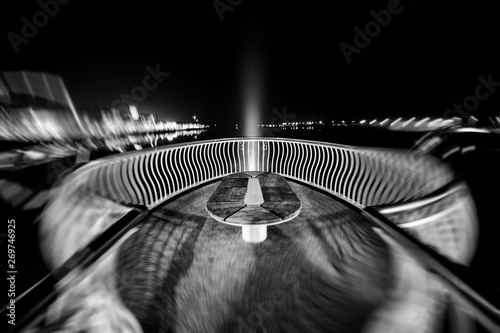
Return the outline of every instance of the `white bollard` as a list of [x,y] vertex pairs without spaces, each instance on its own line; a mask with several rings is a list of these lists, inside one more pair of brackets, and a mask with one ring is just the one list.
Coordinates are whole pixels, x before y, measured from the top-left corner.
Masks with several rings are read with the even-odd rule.
[[265,225],[243,225],[242,228],[242,237],[244,241],[251,243],[259,243],[264,241],[267,237],[267,226]]

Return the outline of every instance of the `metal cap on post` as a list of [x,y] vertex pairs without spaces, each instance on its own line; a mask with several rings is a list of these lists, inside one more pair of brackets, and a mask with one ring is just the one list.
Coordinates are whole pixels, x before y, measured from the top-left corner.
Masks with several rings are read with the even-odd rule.
[[251,243],[259,243],[264,241],[267,237],[267,226],[265,225],[243,225],[242,228],[242,237],[244,241]]

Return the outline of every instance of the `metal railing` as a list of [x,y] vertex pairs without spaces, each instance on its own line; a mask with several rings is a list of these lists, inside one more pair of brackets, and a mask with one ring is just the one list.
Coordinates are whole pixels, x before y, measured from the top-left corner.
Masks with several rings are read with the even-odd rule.
[[152,150],[128,153],[99,160],[84,167],[67,183],[67,187],[73,187],[75,182],[79,183],[77,178],[84,179],[89,191],[119,203],[130,204],[140,204],[152,207],[175,195],[195,186],[236,172],[247,171],[268,171],[321,188],[346,199],[361,206],[384,205],[404,202],[417,199],[445,185],[454,178],[450,169],[436,159],[421,155],[409,155],[402,151],[351,147],[318,142],[283,139],[267,139],[249,138],[247,139],[230,139],[200,142],[166,147]]
[[[290,179],[298,181],[328,192],[360,208],[372,206],[383,207],[402,205],[397,213],[387,211],[387,216],[394,223],[408,229],[421,230],[420,224],[431,222],[453,234],[455,241],[451,243],[445,239],[430,239],[428,244],[442,249],[442,253],[459,262],[468,262],[472,256],[477,234],[475,209],[469,194],[465,192],[452,196],[448,195],[422,209],[412,209],[409,203],[418,201],[450,184],[455,177],[451,168],[434,157],[416,153],[412,154],[400,150],[354,147],[321,142],[273,138],[235,138],[173,145],[160,148],[126,153],[105,158],[89,163],[67,178],[57,196],[66,199],[87,193],[124,205],[144,205],[151,209],[172,197],[192,188],[237,172],[258,170],[276,173]],[[437,214],[447,209],[448,213],[441,219]]]

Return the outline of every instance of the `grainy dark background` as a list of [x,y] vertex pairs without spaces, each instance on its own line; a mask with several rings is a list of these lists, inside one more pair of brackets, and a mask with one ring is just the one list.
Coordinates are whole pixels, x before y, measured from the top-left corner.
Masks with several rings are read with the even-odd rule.
[[[59,5],[59,11],[15,52],[9,39],[9,32],[22,36],[23,16],[32,23],[34,14],[42,10],[38,1],[11,1],[0,4],[0,71],[23,70],[44,71],[62,76],[78,109],[94,112],[107,107],[113,100],[142,82],[147,65],[172,73],[139,106],[141,112],[154,113],[167,120],[189,121],[194,113],[204,123],[244,122],[242,67],[246,59],[259,59],[257,67],[264,78],[258,83],[261,94],[260,119],[267,124],[273,117],[272,108],[286,105],[290,114],[297,115],[297,120],[440,116],[455,103],[460,103],[475,90],[480,75],[500,82],[500,50],[498,39],[500,24],[495,2],[485,1],[468,2],[417,0],[400,1],[402,9],[380,33],[348,63],[338,45],[342,42],[353,44],[355,26],[363,29],[373,18],[370,12],[386,9],[389,1],[326,1],[308,2],[244,0],[231,11],[226,11],[222,22],[211,0],[195,1],[145,1],[129,3],[116,1],[75,0]],[[494,209],[498,202],[498,161],[485,154],[478,154],[464,162],[463,167],[469,172],[482,223],[481,241],[474,267],[492,284],[499,280],[491,268],[491,254],[496,245],[491,236],[498,232],[498,218]],[[36,228],[32,224],[38,212],[22,212],[2,206],[2,218],[15,218],[18,226],[17,241],[20,270],[26,272],[18,281],[19,290],[25,290],[46,272],[36,250]],[[486,100],[481,102],[474,115],[480,118],[499,114],[500,92],[496,91]],[[47,175],[44,170],[30,169],[29,173],[20,173],[21,181],[35,184],[27,175],[40,179],[37,175]]]
[[[28,43],[19,45],[19,52],[15,54],[7,36],[10,32],[21,34],[23,16],[30,20],[41,9],[37,1],[17,1],[3,4],[0,16],[2,23],[1,35],[2,70],[42,70],[62,75],[78,107],[87,110],[98,110],[142,81],[145,66],[158,64],[172,74],[140,104],[140,110],[159,114],[163,118],[188,121],[195,112],[201,121],[213,123],[226,121],[232,123],[244,120],[241,101],[243,91],[242,66],[249,57],[256,60],[261,74],[261,120],[268,123],[273,116],[271,108],[287,105],[289,113],[298,115],[298,120],[400,116],[440,116],[455,103],[474,93],[478,76],[492,73],[494,81],[500,81],[498,36],[500,24],[494,2],[482,1],[455,2],[451,1],[403,0],[399,2],[400,13],[391,16],[391,20],[348,64],[339,45],[342,41],[354,45],[355,26],[363,30],[372,19],[371,10],[378,12],[387,8],[390,1],[262,1],[233,1],[240,4],[223,13],[222,22],[214,7],[214,1],[144,1],[131,3],[106,1],[73,1],[59,6],[59,11]],[[481,103],[475,115],[498,115],[499,97],[497,92]]]

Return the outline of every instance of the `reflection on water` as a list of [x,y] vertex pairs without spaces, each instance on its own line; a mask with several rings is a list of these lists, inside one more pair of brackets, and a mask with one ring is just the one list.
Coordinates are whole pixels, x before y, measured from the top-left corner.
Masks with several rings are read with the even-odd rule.
[[[247,130],[245,126],[218,126],[204,129],[175,131],[162,133],[154,133],[119,136],[111,136],[105,139],[92,137],[77,141],[55,140],[49,142],[29,143],[17,146],[12,145],[3,147],[0,153],[0,164],[4,170],[20,164],[34,164],[34,159],[41,160],[47,160],[47,158],[56,158],[74,156],[79,156],[76,161],[83,162],[111,154],[157,147],[170,144],[196,141],[246,137]],[[349,145],[407,148],[412,147],[421,134],[406,132],[397,132],[374,128],[366,127],[342,126],[332,127],[324,125],[310,125],[300,128],[261,127],[255,126],[255,135],[259,137],[297,139],[318,141]]]
[[199,135],[207,131],[206,129],[201,129],[197,130],[186,130],[162,133],[133,135],[110,137],[105,139],[95,138],[89,138],[79,141],[57,140],[49,142],[30,143],[19,147],[4,147],[0,153],[0,170],[7,170],[17,166],[21,166],[32,165],[38,163],[45,163],[51,160],[59,158],[68,158],[72,156],[80,156],[77,160],[83,162],[87,161],[91,153],[99,153],[95,156],[98,156],[134,150],[140,150],[144,148],[152,148],[175,142],[186,142],[200,139]]
[[197,140],[200,134],[206,131],[206,129],[202,129],[198,130],[187,130],[164,133],[156,134],[129,135],[123,137],[109,138],[102,141],[102,144],[109,150],[123,152],[131,150],[139,150],[145,148],[154,148],[166,144],[181,141],[188,141]]
[[[387,147],[408,148],[412,147],[416,139],[420,137],[422,133],[400,132],[389,131],[385,129],[365,127],[343,126],[332,127],[324,125],[309,125],[304,127],[291,128],[267,127],[254,126],[253,132],[257,137],[282,138],[318,141],[349,145],[374,146]],[[158,134],[131,135],[122,137],[109,138],[98,142],[92,141],[97,146],[91,148],[92,151],[124,152],[128,151],[159,147],[173,143],[247,137],[248,130],[246,126],[222,126],[218,125],[207,129],[180,131]]]
[[[256,126],[253,132],[258,137],[281,138],[318,141],[349,145],[380,147],[411,148],[414,145],[415,141],[424,134],[416,132],[403,132],[391,131],[385,128],[364,126],[334,126],[323,124],[311,124],[313,125],[290,127],[283,128],[278,126],[274,127],[266,127]],[[245,126],[233,126],[214,126],[200,136],[198,140],[207,140],[229,138],[247,137],[246,133],[248,132]]]

